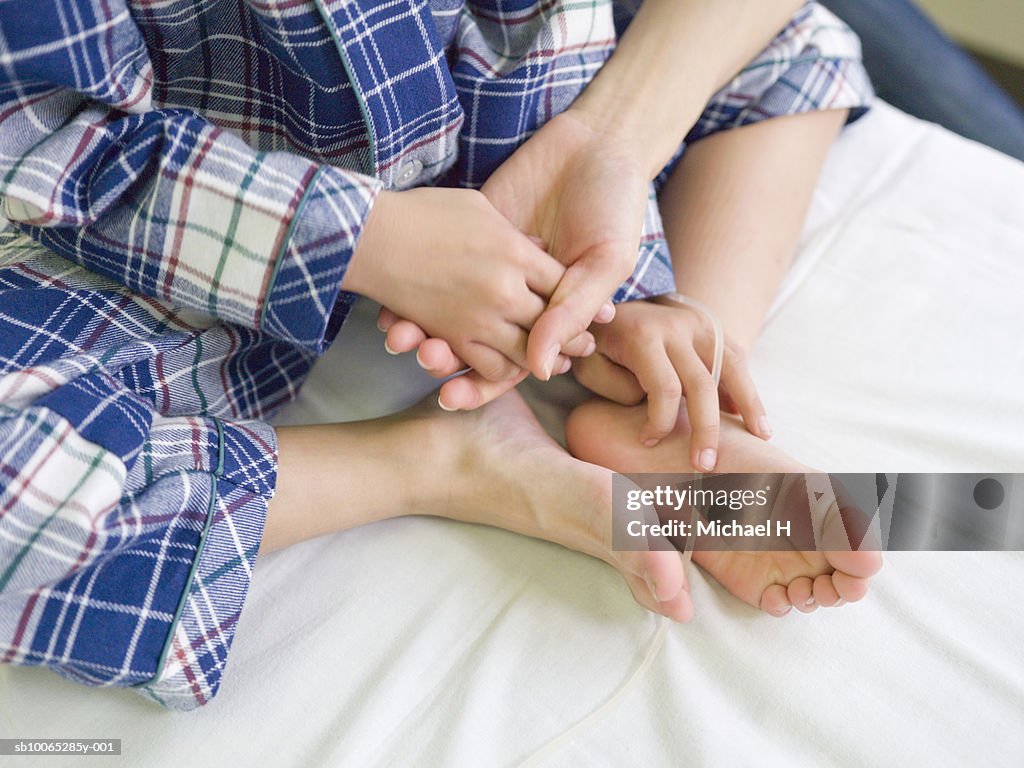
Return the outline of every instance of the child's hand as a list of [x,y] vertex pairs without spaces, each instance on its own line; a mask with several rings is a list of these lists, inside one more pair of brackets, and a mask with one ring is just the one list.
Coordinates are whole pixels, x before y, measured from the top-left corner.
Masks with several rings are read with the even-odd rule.
[[526,364],[527,332],[542,313],[566,269],[497,212],[481,193],[470,190],[424,188],[379,195],[344,278],[343,289],[366,295],[412,321],[430,335],[448,341],[455,353],[489,382],[515,379]]
[[[648,402],[648,419],[641,431],[640,440],[647,446],[655,445],[676,427],[684,393],[691,430],[691,464],[701,471],[712,471],[717,463],[720,402],[710,370],[714,348],[714,337],[704,318],[687,308],[636,301],[618,305],[615,319],[608,325],[591,327],[597,342],[597,353],[576,363],[574,370],[577,380],[598,394],[623,404],[637,404],[646,395]],[[766,440],[771,434],[763,407],[749,373],[741,350],[727,340],[720,383],[726,409],[741,414],[748,430]]]
[[[416,324],[398,316],[386,307],[381,307],[377,323],[379,329],[386,333],[385,348],[394,355],[415,350],[418,364],[432,376],[439,379],[449,377],[467,367],[444,339],[430,337]],[[508,381],[489,382],[474,371],[470,370],[463,375],[452,378],[442,384],[437,400],[444,410],[472,410],[493,401],[523,381],[529,373],[525,369]],[[559,356],[554,373],[565,374],[571,367],[570,357],[581,357],[594,353],[597,344],[590,332],[584,332],[563,347],[565,357]],[[615,313],[609,301],[601,310],[606,317]]]

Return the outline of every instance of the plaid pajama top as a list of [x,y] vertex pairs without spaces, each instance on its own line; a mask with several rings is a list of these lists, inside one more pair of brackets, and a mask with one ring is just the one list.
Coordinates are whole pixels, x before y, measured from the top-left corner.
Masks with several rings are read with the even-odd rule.
[[[171,708],[194,709],[216,694],[251,575],[277,467],[275,435],[266,420],[293,397],[316,356],[334,337],[354,299],[338,287],[377,192],[425,184],[477,186],[539,126],[569,105],[609,56],[631,9],[599,0],[0,0],[0,568],[0,661],[48,667],[87,684],[132,686]],[[813,2],[805,6],[762,54],[716,95],[686,141],[771,117],[828,108],[864,109],[871,95],[854,35]],[[674,290],[653,188],[635,273],[615,295],[621,301]]]

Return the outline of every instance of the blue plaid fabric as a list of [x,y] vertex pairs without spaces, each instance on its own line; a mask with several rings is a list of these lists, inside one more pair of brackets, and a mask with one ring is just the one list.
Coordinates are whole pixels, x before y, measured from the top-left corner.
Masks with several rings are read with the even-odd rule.
[[[215,696],[247,590],[275,477],[277,443],[267,419],[294,396],[314,359],[333,339],[354,298],[338,288],[378,191],[426,184],[477,187],[532,133],[571,103],[611,53],[630,9],[607,0],[112,0],[0,0],[0,204],[0,305],[0,661],[43,666],[90,685],[131,685],[173,709],[192,709]],[[771,117],[827,108],[863,109],[871,96],[854,35],[814,3],[806,5],[763,53],[716,96],[686,141]],[[653,186],[636,271],[615,296],[621,301],[674,290]]]
[[255,330],[218,322],[153,300],[70,262],[9,229],[0,233],[0,652],[0,662],[49,666],[72,679],[95,685],[139,686],[146,694],[171,707],[186,709],[208,701],[216,692],[249,581],[275,479],[276,443],[273,429],[261,420],[291,397],[314,356],[308,351]]

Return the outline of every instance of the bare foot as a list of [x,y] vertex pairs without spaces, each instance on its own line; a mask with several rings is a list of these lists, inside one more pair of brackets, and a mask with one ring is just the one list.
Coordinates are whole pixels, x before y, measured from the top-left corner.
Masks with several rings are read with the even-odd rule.
[[431,445],[454,449],[450,456],[449,493],[440,507],[416,511],[497,527],[549,541],[603,560],[619,571],[640,605],[677,621],[687,621],[693,612],[681,558],[676,551],[616,552],[611,550],[611,471],[574,458],[549,437],[517,391],[512,391],[490,404],[472,412],[442,413],[431,398],[401,416],[429,425]]
[[[786,615],[793,607],[807,614],[820,606],[830,607],[860,600],[867,592],[870,578],[881,568],[881,553],[869,551],[793,552],[694,551],[693,559],[734,595],[750,605],[777,616]],[[638,437],[646,418],[646,405],[627,407],[595,398],[574,410],[566,424],[567,441],[573,456],[623,473],[656,472],[690,472],[688,426],[685,422],[685,409],[675,432],[652,449],[642,446]],[[747,432],[737,420],[723,415],[721,430],[718,472],[771,472],[804,473],[816,471],[797,462],[769,444]],[[840,515],[831,515],[826,520],[826,525],[843,525]]]

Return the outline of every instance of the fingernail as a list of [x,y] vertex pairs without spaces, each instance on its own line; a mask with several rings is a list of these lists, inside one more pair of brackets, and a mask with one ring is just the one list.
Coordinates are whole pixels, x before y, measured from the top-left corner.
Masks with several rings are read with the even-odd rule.
[[660,441],[655,438],[651,438],[644,441],[643,444],[646,447],[650,448],[656,446]]
[[572,365],[571,360],[567,358],[563,362],[560,367],[558,373],[560,375],[567,373],[571,369]]
[[544,379],[546,380],[550,379],[555,361],[561,348],[556,344],[549,349],[545,357],[544,366],[543,364]]
[[400,354],[400,353],[394,350],[389,346],[387,338],[385,336],[384,345],[385,350],[388,354],[396,356]]
[[426,370],[430,370],[426,364],[421,360],[420,356],[420,352],[421,351],[417,350],[415,358],[418,364],[422,369]]
[[387,329],[383,326],[382,321],[378,318],[376,322],[376,326],[378,330],[382,332],[386,332]]
[[458,410],[457,408],[451,407],[446,406],[441,399],[440,395],[438,398],[438,404],[441,409],[448,412],[454,412]]
[[766,415],[762,415],[758,421],[758,429],[761,434],[767,437],[772,435],[772,429]]
[[588,357],[596,351],[596,342],[592,340],[589,342],[582,355],[582,357]]
[[717,451],[712,448],[705,448],[700,452],[699,459],[701,468],[707,471],[711,471],[715,468],[717,461]]
[[656,583],[651,577],[648,571],[644,570],[643,577],[646,585],[655,601],[659,603],[661,602],[658,597]]
[[814,604],[815,600],[812,596],[805,601],[804,605],[806,606],[810,606]]
[[788,614],[792,610],[792,606],[787,606],[783,609],[779,610],[775,612],[775,615],[780,616],[784,616]]
[[614,304],[610,302],[606,302],[600,309],[595,317],[595,321],[602,323],[610,322],[614,318],[615,312]]

